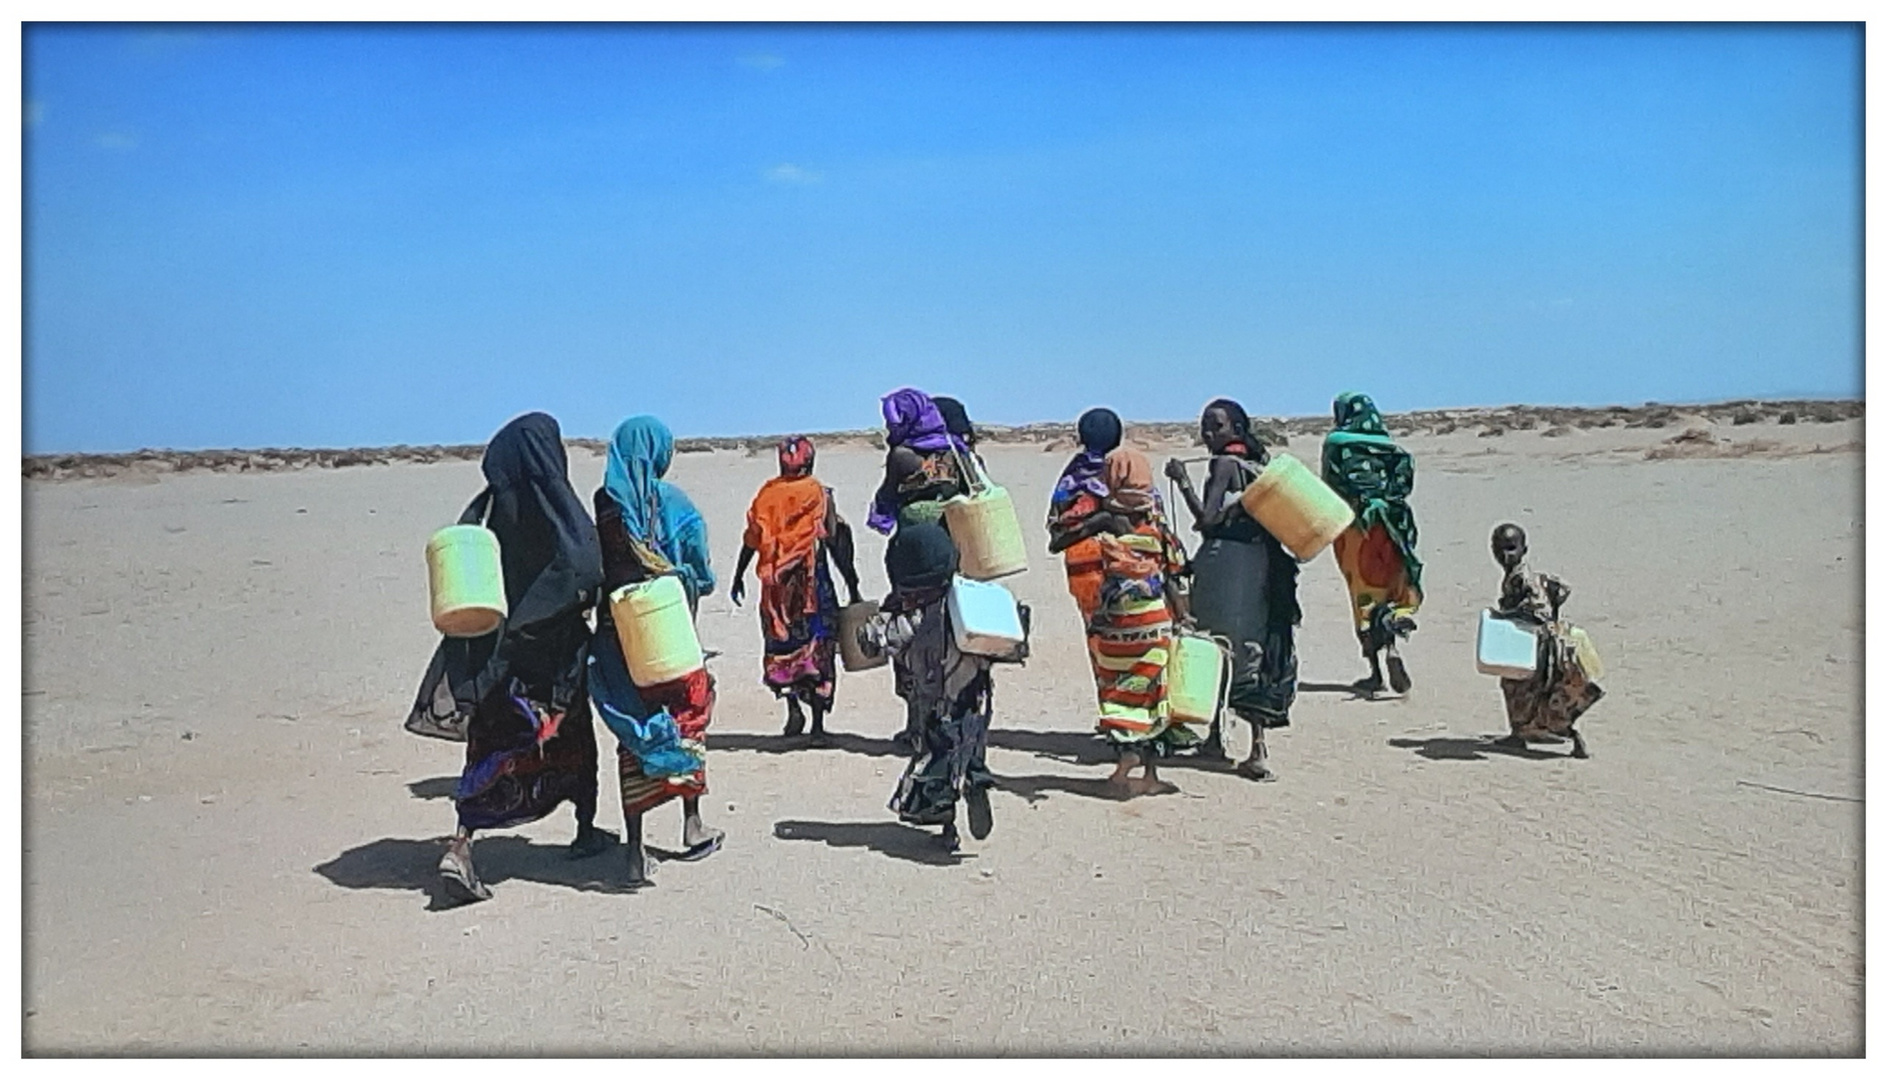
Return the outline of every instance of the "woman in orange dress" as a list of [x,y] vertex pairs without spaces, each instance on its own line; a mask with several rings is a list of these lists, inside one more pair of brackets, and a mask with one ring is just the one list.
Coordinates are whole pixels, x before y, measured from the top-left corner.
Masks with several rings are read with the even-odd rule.
[[766,686],[787,702],[786,736],[798,736],[805,730],[805,709],[811,712],[811,735],[816,742],[824,737],[824,719],[832,708],[836,686],[835,656],[840,611],[828,560],[844,579],[851,604],[860,602],[851,528],[837,510],[831,491],[813,476],[814,445],[802,435],[785,439],[778,448],[780,475],[765,482],[751,504],[729,598],[738,605],[744,600],[746,568],[758,557],[759,607],[764,638],[763,677]]

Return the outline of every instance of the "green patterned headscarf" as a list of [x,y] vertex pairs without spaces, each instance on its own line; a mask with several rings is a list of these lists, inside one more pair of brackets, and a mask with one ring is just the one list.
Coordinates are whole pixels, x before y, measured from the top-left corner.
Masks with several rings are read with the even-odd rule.
[[1322,479],[1355,508],[1357,529],[1364,531],[1381,522],[1403,558],[1411,585],[1420,590],[1421,564],[1415,553],[1417,531],[1413,513],[1406,501],[1414,484],[1413,458],[1392,441],[1377,407],[1366,394],[1347,392],[1336,397],[1333,410],[1336,427],[1325,437],[1322,455]]

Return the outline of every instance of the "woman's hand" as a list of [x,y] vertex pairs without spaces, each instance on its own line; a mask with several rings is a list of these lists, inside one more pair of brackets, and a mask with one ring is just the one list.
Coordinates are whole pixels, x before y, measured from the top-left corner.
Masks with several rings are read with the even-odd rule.
[[737,577],[732,584],[729,591],[729,598],[736,607],[742,606],[745,595],[745,584],[744,577]]
[[1182,485],[1189,485],[1190,481],[1186,466],[1183,462],[1176,458],[1170,458],[1165,462],[1164,473],[1168,478]]

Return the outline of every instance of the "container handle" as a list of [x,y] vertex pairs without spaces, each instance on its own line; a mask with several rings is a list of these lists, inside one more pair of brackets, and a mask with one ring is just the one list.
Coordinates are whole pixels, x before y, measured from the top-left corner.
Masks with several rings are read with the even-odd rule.
[[964,451],[958,448],[955,436],[948,436],[947,440],[952,452],[965,474],[965,485],[969,488],[972,495],[980,494],[994,486],[976,460],[973,454],[966,460]]

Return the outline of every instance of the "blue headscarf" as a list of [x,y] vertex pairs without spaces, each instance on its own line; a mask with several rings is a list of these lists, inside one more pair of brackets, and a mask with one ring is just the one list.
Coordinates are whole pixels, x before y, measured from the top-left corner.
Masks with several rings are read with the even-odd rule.
[[674,452],[674,436],[663,422],[653,416],[641,415],[627,418],[615,429],[608,452],[603,486],[621,509],[624,525],[629,534],[666,553],[669,542],[663,522],[660,478],[668,471]]
[[663,538],[661,552],[687,579],[691,596],[698,598],[712,593],[717,582],[711,569],[705,520],[687,495],[678,487],[666,481],[656,481],[660,499]]
[[623,420],[612,437],[605,470],[604,487],[622,510],[624,527],[631,536],[650,545],[681,572],[692,598],[712,593],[716,583],[710,565],[705,521],[691,501],[680,488],[661,479],[671,465],[675,448],[671,430],[657,418],[645,415]]

